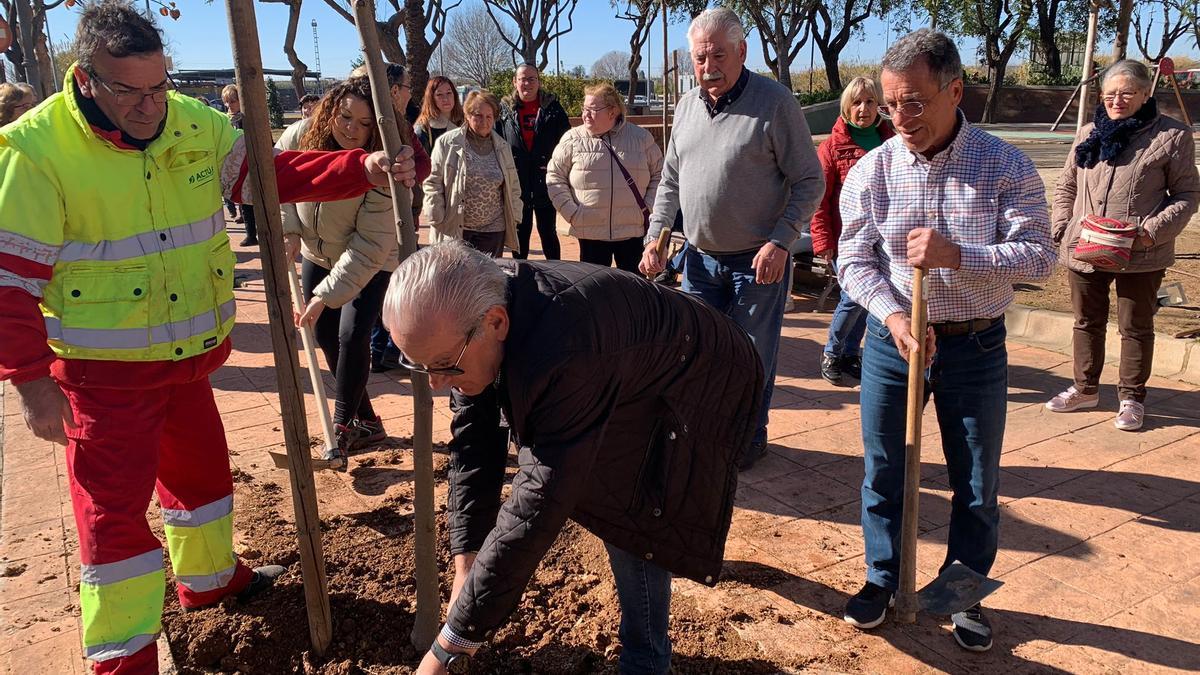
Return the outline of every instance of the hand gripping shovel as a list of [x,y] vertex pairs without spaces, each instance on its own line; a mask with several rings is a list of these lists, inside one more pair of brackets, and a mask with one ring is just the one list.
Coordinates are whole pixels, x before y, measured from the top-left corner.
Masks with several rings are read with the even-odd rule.
[[906,433],[905,481],[903,495],[900,574],[896,606],[897,620],[903,623],[913,623],[918,610],[948,616],[972,607],[1000,587],[1003,583],[984,576],[956,561],[948,566],[931,582],[919,592],[915,592],[917,534],[921,456],[921,427],[924,397],[927,321],[925,269],[913,268],[911,333],[920,347],[909,354]]

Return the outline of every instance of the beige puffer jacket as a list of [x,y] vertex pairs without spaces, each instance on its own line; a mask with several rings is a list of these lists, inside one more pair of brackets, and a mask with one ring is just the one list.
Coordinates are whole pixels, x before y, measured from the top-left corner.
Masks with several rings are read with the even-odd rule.
[[[1155,241],[1149,248],[1134,242],[1130,263],[1124,272],[1141,272],[1165,269],[1174,263],[1175,240],[1200,205],[1200,175],[1195,164],[1195,147],[1191,130],[1173,118],[1160,115],[1134,135],[1125,150],[1114,160],[1098,162],[1092,169],[1078,168],[1075,163],[1075,146],[1068,155],[1063,172],[1058,181],[1053,199],[1052,232],[1059,249],[1060,263],[1077,272],[1089,273],[1094,271],[1093,266],[1074,259],[1074,252],[1081,229],[1081,219],[1092,214],[1141,225]],[[1088,124],[1081,129],[1075,140],[1076,145],[1090,134],[1094,125]]]
[[576,127],[562,137],[553,154],[547,169],[547,187],[549,196],[559,214],[560,224],[566,222],[566,233],[581,239],[612,241],[641,237],[645,234],[645,221],[631,189],[601,138],[611,144],[640,191],[647,207],[652,209],[663,166],[663,154],[649,132],[622,119],[608,132],[601,137],[594,137],[582,126]]
[[[376,273],[383,271],[392,272],[399,264],[399,251],[390,192],[384,188],[375,188],[358,198],[322,203],[307,202],[281,205],[284,234],[299,234],[302,240],[301,255],[314,263],[330,270],[330,275],[314,289],[314,295],[322,299],[329,308],[338,308],[354,299]],[[309,122],[305,118],[287,128],[276,144],[279,150],[296,150]]]
[[[447,239],[462,239],[464,186],[465,179],[464,162],[468,140],[465,126],[445,132],[435,143],[431,159],[431,173],[422,184],[424,195],[422,217],[430,226],[430,242],[435,243]],[[523,207],[520,184],[510,147],[502,135],[493,132],[490,136],[504,176],[502,195],[505,206],[505,247],[514,251],[518,250],[516,224],[521,220]]]

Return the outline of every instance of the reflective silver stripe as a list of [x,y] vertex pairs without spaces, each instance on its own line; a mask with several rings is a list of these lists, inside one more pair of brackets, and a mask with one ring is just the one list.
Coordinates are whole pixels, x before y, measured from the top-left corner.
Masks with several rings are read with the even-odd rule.
[[84,657],[96,661],[103,661],[130,656],[151,644],[157,639],[157,633],[137,635],[122,642],[114,642],[91,646],[84,646]]
[[[115,329],[89,328],[63,328],[60,318],[47,316],[44,320],[49,339],[61,341],[72,346],[92,348],[121,349],[135,349],[160,344],[182,341],[217,329],[215,316],[210,310],[185,320],[143,328]],[[229,300],[218,307],[222,324],[236,314],[236,300]]]
[[232,566],[211,575],[176,575],[176,581],[191,591],[197,593],[206,592],[225,588],[234,577],[237,567],[236,561]]
[[155,572],[163,572],[163,550],[158,548],[137,556],[112,563],[98,564],[81,564],[81,582],[92,585],[104,585],[116,583]]
[[182,527],[197,527],[216,520],[232,513],[233,499],[232,494],[192,510],[162,508],[162,513],[164,524],[169,526]]
[[53,265],[58,253],[59,247],[47,244],[19,234],[9,231],[0,230],[0,253],[4,253],[45,265]]
[[42,279],[32,279],[16,275],[4,269],[0,268],[0,287],[14,287],[24,290],[34,297],[39,299],[42,297],[44,289],[49,282]]
[[224,229],[223,213],[219,210],[205,219],[159,231],[145,232],[121,239],[96,242],[66,241],[60,249],[58,259],[63,262],[88,261],[122,261],[155,253],[168,251],[208,241]]

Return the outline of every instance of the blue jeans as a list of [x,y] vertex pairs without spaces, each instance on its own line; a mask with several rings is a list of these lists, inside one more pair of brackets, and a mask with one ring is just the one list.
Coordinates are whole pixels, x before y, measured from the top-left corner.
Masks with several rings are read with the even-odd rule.
[[764,394],[752,442],[762,444],[766,442],[766,430],[774,382],[786,294],[784,280],[771,284],[757,284],[751,263],[757,251],[727,255],[708,255],[689,245],[686,254],[681,288],[684,292],[697,296],[707,304],[724,313],[748,333],[762,362],[765,379]]
[[619,633],[622,649],[619,659],[619,672],[623,675],[665,675],[670,670],[671,648],[668,630],[672,575],[662,568],[605,542],[614,576],[621,612]]
[[[863,307],[854,302],[843,287],[840,292],[839,302],[834,311],[829,330],[828,341],[824,349],[825,353],[838,357],[845,356],[857,356],[860,351],[860,347],[866,328],[867,311]],[[836,261],[833,265],[836,274]]]
[[[997,553],[999,517],[997,500],[1000,458],[1005,426],[1007,390],[1006,329],[1002,321],[981,332],[952,337],[938,336],[935,358],[927,372],[926,397],[933,397],[953,497],[946,555],[943,568],[956,560],[986,576]],[[893,590],[898,586],[905,449],[907,363],[899,354],[886,327],[873,316],[869,318],[861,381],[861,414],[866,472],[862,487],[862,520],[868,581]]]
[[387,355],[398,360],[400,352],[398,348],[393,342],[388,332],[382,322],[381,318],[377,318],[371,334],[371,357],[373,362],[381,362]]

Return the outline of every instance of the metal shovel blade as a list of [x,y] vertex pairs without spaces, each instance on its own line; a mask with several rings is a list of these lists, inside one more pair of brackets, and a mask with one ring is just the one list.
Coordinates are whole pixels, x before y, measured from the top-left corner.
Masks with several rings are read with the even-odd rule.
[[977,604],[1004,584],[976,572],[961,563],[955,562],[942,571],[936,578],[917,593],[920,610],[935,614],[949,615],[963,611]]
[[[340,461],[335,461],[314,458],[310,460],[312,470],[327,470],[340,468],[344,460]],[[291,470],[291,464],[286,454],[268,451],[268,453],[276,467],[284,469]]]

